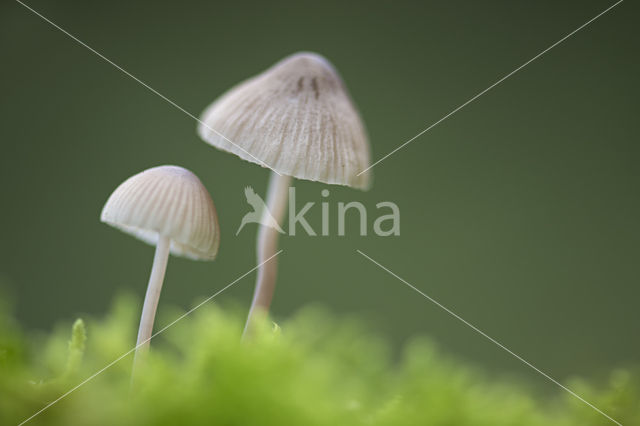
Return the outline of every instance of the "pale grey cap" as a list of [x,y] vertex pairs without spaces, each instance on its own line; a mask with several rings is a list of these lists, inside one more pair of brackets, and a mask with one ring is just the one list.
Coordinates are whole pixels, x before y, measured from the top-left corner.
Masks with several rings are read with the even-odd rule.
[[212,260],[216,257],[219,245],[219,228],[216,210],[210,195],[197,176],[188,170],[177,166],[159,166],[144,171],[131,177],[124,182],[111,194],[101,213],[101,221],[117,228],[149,244],[156,245],[160,234],[171,239],[171,254],[198,260]]
[[369,141],[361,118],[341,78],[330,62],[319,54],[303,52],[287,57],[262,73],[235,86],[210,105],[202,115],[198,130],[200,137],[208,143],[222,150],[233,153],[245,160],[270,167],[279,173],[301,179],[344,185],[366,190],[370,185],[370,172],[360,173],[369,167],[370,161]]

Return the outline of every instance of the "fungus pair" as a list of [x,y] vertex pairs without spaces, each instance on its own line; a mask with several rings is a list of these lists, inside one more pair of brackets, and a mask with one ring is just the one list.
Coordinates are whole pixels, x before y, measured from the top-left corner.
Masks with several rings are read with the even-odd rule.
[[[333,66],[322,56],[311,53],[298,53],[286,58],[260,74],[234,87],[207,108],[198,127],[198,134],[210,145],[271,169],[266,202],[268,211],[263,213],[282,223],[287,207],[288,189],[293,178],[343,185],[365,190],[370,186],[370,175],[367,169],[370,161],[369,144],[364,126],[342,80]],[[111,195],[102,212],[101,220],[157,247],[141,318],[136,354],[148,346],[169,253],[196,259],[213,260],[218,250],[219,232],[215,208],[207,191],[197,177],[186,169],[174,166],[162,166],[147,170],[128,179]],[[277,263],[274,259],[265,262],[277,252],[278,232],[272,228],[260,225],[257,241],[257,260],[259,265],[255,290],[245,329],[249,329],[257,316],[267,314],[275,288]]]

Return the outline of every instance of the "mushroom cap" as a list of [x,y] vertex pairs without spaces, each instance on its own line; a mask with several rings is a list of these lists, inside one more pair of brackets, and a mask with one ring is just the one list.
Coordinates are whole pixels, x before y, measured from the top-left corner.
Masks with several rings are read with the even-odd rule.
[[101,213],[101,221],[152,245],[156,244],[161,234],[171,239],[170,250],[172,254],[197,260],[213,260],[216,256],[219,245],[219,227],[215,207],[208,192],[197,176],[188,170],[177,166],[160,166],[146,170],[127,179],[111,194]]
[[209,144],[222,150],[233,153],[245,160],[270,167],[279,173],[302,179],[349,186],[361,189],[368,189],[371,180],[369,171],[357,176],[370,165],[370,152],[367,134],[359,114],[340,76],[328,60],[315,53],[302,52],[291,55],[260,74],[235,86],[210,105],[202,115],[198,130],[200,137]]

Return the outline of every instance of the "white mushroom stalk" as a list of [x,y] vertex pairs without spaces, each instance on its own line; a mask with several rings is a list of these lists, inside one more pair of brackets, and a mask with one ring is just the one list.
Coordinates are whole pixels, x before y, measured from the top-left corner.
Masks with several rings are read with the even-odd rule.
[[178,166],[161,166],[146,170],[129,178],[114,191],[104,206],[100,220],[148,243],[155,245],[156,249],[143,307],[138,334],[132,376],[141,362],[142,354],[148,349],[153,330],[153,326],[168,261],[169,254],[190,258],[196,260],[212,260],[216,257],[219,245],[219,229],[216,212],[212,199],[203,184],[192,172]]
[[148,349],[149,344],[152,334],[154,321],[166,270],[167,265],[170,252],[170,239],[165,236],[159,236],[145,298],[136,343],[136,351],[134,357],[134,366],[140,362],[139,354]]
[[[294,178],[348,186],[365,190],[370,186],[371,176],[369,171],[370,157],[368,138],[360,116],[335,68],[326,58],[314,53],[302,52],[287,57],[262,73],[234,87],[209,106],[204,112],[198,130],[200,137],[214,147],[234,154],[247,161],[270,167],[272,172],[267,199],[271,215],[280,221],[286,209],[286,189],[289,185],[289,176]],[[259,269],[255,292],[247,324],[249,327],[258,311],[268,312],[275,284],[276,264],[271,261]],[[278,235],[273,230],[262,227],[259,233],[257,245],[258,262],[263,261],[276,251]]]
[[[245,334],[250,331],[248,326],[261,316],[268,312],[274,294],[277,274],[277,258],[266,261],[274,256],[278,249],[279,232],[271,226],[260,225],[257,241],[257,260],[259,267],[253,298],[244,332]],[[268,215],[274,218],[278,224],[282,223],[285,215],[288,203],[288,193],[291,177],[271,172],[266,202],[266,210],[262,213],[264,219],[260,222],[265,224]]]

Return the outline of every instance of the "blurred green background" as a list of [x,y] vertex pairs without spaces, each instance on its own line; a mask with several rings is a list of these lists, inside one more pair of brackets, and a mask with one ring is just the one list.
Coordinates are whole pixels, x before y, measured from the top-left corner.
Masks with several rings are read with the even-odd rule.
[[[559,380],[574,374],[597,378],[614,367],[640,362],[639,264],[640,246],[639,154],[637,122],[639,86],[637,8],[628,0],[374,168],[374,186],[369,192],[297,181],[298,202],[322,201],[320,190],[330,188],[332,234],[336,231],[337,201],[360,201],[370,208],[369,231],[376,216],[375,203],[389,199],[401,208],[401,237],[358,236],[357,221],[351,221],[347,237],[284,237],[273,315],[281,318],[310,303],[321,303],[335,312],[360,314],[398,346],[415,334],[428,334],[457,356],[487,368],[522,377],[545,388],[555,386],[356,253],[358,248]],[[14,1],[0,5],[1,72],[0,180],[2,237],[0,247],[0,279],[25,327],[48,330],[56,320],[106,312],[114,296],[126,289],[143,298],[154,249],[99,222],[99,213],[110,192],[128,176],[158,164],[177,164],[193,170],[210,190],[218,209],[222,233],[220,255],[212,264],[171,258],[159,308],[188,305],[211,294],[254,267],[255,224],[233,236],[247,207],[242,189],[249,184],[264,195],[269,171],[214,149],[199,140],[194,121]],[[257,2],[97,2],[29,0],[28,4],[195,115],[231,86],[298,50],[314,50],[328,57],[340,71],[368,126],[374,159],[378,159],[612,4],[606,1],[542,2]],[[251,275],[218,297],[219,302],[248,307],[255,277]],[[317,204],[307,218],[319,230],[321,209]]]

